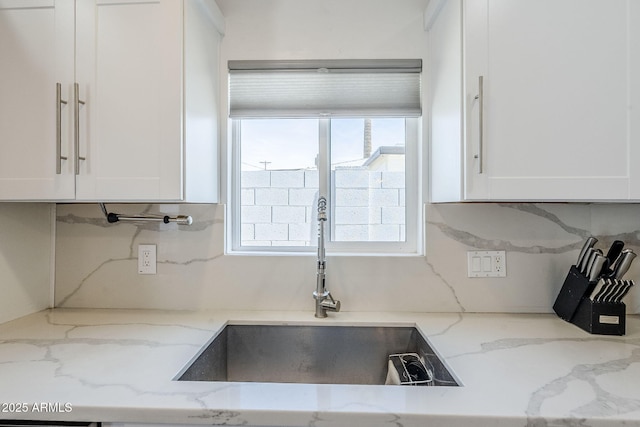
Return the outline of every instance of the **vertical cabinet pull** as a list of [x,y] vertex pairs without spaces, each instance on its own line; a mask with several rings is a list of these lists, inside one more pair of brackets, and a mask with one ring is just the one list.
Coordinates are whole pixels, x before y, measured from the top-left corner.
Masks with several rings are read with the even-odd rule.
[[80,122],[79,113],[80,105],[84,105],[86,103],[80,100],[79,95],[79,84],[74,82],[74,97],[75,101],[74,106],[74,126],[75,130],[74,134],[75,150],[75,154],[76,158],[75,163],[75,175],[79,175],[79,164],[80,160],[86,160],[86,157],[81,157],[79,152],[80,146]]
[[483,173],[483,148],[484,140],[483,142],[484,130],[484,104],[483,81],[483,76],[479,76],[478,81],[478,95],[474,97],[478,102],[479,127],[478,146],[478,154],[474,155],[474,159],[478,159],[478,173],[481,174]]
[[67,101],[62,100],[62,87],[61,83],[56,83],[56,174],[61,174],[61,166],[62,160],[67,160],[67,157],[61,155],[62,137],[62,117],[61,110],[63,104],[67,105]]

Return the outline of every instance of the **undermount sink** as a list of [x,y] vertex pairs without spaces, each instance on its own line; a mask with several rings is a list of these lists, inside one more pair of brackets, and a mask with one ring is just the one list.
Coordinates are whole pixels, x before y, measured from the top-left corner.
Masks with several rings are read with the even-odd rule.
[[177,379],[183,381],[268,382],[275,383],[350,384],[383,385],[387,376],[389,356],[400,353],[417,353],[432,373],[433,381],[428,385],[457,386],[457,382],[426,340],[415,327],[361,326],[254,325],[227,325],[193,359]]

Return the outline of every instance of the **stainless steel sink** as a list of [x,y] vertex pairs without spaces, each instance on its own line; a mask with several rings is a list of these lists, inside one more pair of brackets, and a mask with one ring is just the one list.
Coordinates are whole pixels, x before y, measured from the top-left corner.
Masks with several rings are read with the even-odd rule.
[[339,384],[384,384],[387,375],[389,355],[400,353],[416,353],[424,359],[425,365],[434,373],[431,385],[448,386],[458,386],[457,382],[424,338],[415,327],[262,325],[227,325],[209,344],[203,347],[186,369],[177,379],[181,381],[273,382],[282,383]]

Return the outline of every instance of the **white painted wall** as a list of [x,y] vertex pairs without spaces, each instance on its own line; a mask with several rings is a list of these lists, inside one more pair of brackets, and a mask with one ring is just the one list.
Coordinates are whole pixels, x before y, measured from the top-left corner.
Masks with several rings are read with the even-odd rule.
[[[227,64],[229,60],[302,59],[388,59],[408,58],[425,60],[427,51],[427,36],[423,24],[423,12],[429,0],[216,0],[226,19],[226,32],[221,45],[222,106],[228,105]],[[222,193],[225,200],[227,182],[225,178],[228,165],[223,162]],[[228,134],[228,122],[222,119],[223,142]],[[226,158],[229,147],[228,141],[221,149],[222,159]]]
[[393,58],[422,57],[426,45],[422,13],[428,1],[421,0],[217,0],[226,20],[226,33],[222,51],[223,59],[276,59]]
[[49,307],[50,301],[52,266],[53,215],[54,205],[27,203],[22,204],[12,203],[0,203],[0,323],[14,319]]

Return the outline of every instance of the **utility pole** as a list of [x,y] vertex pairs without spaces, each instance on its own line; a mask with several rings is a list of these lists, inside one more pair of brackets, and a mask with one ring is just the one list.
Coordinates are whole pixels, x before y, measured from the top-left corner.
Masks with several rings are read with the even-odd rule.
[[371,155],[372,148],[371,127],[371,118],[364,118],[364,135],[363,158],[368,159]]
[[267,165],[273,162],[264,161],[260,161],[262,162],[258,162],[264,165],[264,170],[267,170]]

